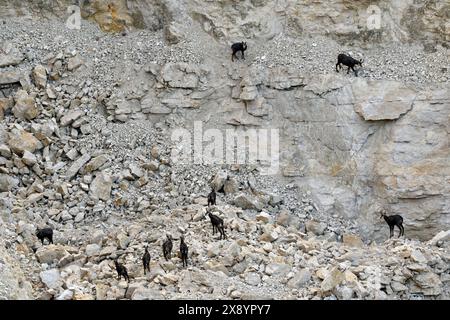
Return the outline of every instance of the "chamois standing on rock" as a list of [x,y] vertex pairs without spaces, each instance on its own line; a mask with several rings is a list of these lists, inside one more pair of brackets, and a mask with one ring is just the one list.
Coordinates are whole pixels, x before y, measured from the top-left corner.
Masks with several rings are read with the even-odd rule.
[[47,239],[49,243],[53,244],[53,230],[50,228],[42,228],[44,229],[39,229],[36,231],[36,235],[38,239],[42,242],[42,246],[44,244],[44,240]]
[[338,57],[338,61],[336,65],[336,72],[339,72],[338,67],[339,65],[339,68],[342,68],[341,64],[342,64],[348,67],[347,74],[349,73],[350,69],[355,73],[355,76],[357,76],[357,71],[355,71],[354,66],[357,65],[362,66],[362,62],[364,61],[360,61],[355,59],[350,56],[343,54],[339,54]]
[[171,257],[171,252],[173,247],[172,238],[170,235],[167,235],[167,240],[165,241],[164,242],[162,246],[163,252],[163,254],[166,260],[169,260]]
[[188,247],[184,241],[184,236],[181,236],[180,239],[180,250],[181,258],[183,263],[183,267],[187,266],[188,264],[187,260],[188,258]]
[[217,228],[218,232],[219,230],[220,235],[220,239],[226,239],[226,237],[224,229],[224,223],[223,219],[222,219],[216,215],[215,215],[210,212],[208,212],[208,216],[210,217],[211,223],[213,227],[213,236],[215,233]]
[[118,262],[117,257],[114,261],[116,270],[118,275],[118,280],[120,280],[122,276],[123,276],[125,280],[129,282],[129,278],[128,273],[126,267],[122,264]]
[[148,250],[147,246],[146,245],[144,254],[142,258],[144,271],[144,275],[146,275],[146,271],[150,272],[150,266],[151,256]]
[[209,193],[208,198],[208,208],[211,205],[216,205],[216,194],[214,189],[211,189],[213,190]]
[[247,48],[247,46],[246,42],[240,42],[236,43],[231,44],[232,54],[231,58],[233,62],[235,57],[237,58],[236,53],[240,51],[241,51],[242,55],[242,59],[245,60],[244,52]]
[[384,218],[384,219],[389,226],[390,230],[390,237],[391,239],[394,235],[394,228],[396,225],[399,229],[399,237],[400,237],[404,235],[403,218],[399,215],[395,215],[387,216],[385,210],[383,210],[382,209],[380,218]]

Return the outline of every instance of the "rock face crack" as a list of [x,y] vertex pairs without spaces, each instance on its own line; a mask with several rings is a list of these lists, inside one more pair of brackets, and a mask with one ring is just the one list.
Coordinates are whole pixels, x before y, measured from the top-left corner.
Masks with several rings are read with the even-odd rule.
[[352,88],[355,99],[355,111],[368,121],[391,120],[396,120],[411,110],[417,95],[415,91],[403,85],[402,83],[394,81],[379,82],[359,80],[352,83]]

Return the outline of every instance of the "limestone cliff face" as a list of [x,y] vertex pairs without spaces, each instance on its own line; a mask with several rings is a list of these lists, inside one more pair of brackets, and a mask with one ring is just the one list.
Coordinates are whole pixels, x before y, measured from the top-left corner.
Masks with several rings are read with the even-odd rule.
[[[122,122],[140,116],[150,120],[156,119],[162,114],[169,115],[182,107],[187,124],[199,119],[213,126],[218,123],[222,126],[228,124],[237,127],[279,128],[281,136],[281,167],[279,179],[295,183],[312,191],[322,211],[352,219],[356,219],[363,235],[368,238],[383,238],[379,230],[386,227],[375,211],[381,207],[386,207],[390,213],[404,215],[409,237],[426,239],[449,225],[449,207],[450,201],[449,178],[450,161],[449,138],[450,96],[444,85],[433,89],[418,89],[393,80],[369,80],[362,78],[347,78],[333,74],[319,75],[304,77],[299,71],[283,68],[268,69],[261,67],[251,67],[247,69],[229,71],[238,81],[228,80],[236,85],[224,88],[221,84],[224,72],[218,69],[182,64],[168,64],[159,70],[149,65],[149,73],[133,75],[137,79],[146,79],[147,83],[153,83],[153,89],[142,95],[140,102],[111,99],[107,104],[110,116]],[[155,95],[153,90],[158,90],[159,94]],[[201,110],[200,114],[193,110]]]
[[[133,119],[158,119],[182,109],[186,122],[202,118],[212,126],[257,127],[279,128],[282,135],[282,169],[278,178],[287,182],[294,182],[312,191],[321,210],[357,220],[363,235],[370,238],[379,237],[377,231],[385,227],[374,212],[382,206],[405,217],[408,236],[426,239],[450,226],[450,95],[447,82],[438,86],[419,87],[399,81],[347,77],[333,73],[311,74],[286,66],[244,65],[224,67],[223,58],[213,56],[234,40],[249,39],[255,47],[280,35],[296,37],[323,36],[359,47],[375,47],[391,41],[416,42],[432,47],[438,44],[446,45],[450,39],[450,3],[445,0],[424,1],[402,0],[357,1],[257,0],[236,1],[228,0],[141,1],[137,0],[90,0],[80,4],[83,18],[95,21],[105,31],[121,31],[132,28],[164,31],[169,45],[188,37],[192,27],[201,30],[205,36],[199,40],[207,43],[213,53],[200,64],[170,62],[164,65],[147,64],[145,68],[127,72],[126,77],[131,80],[120,88],[124,93],[105,100],[108,119],[124,122]],[[1,1],[0,16],[28,15],[35,18],[64,19],[68,16],[67,7],[73,1]],[[380,29],[367,30],[367,20],[372,13],[368,9],[371,4],[380,8]],[[144,91],[127,95],[126,88],[139,88],[142,81],[149,85]]]
[[[449,134],[450,98],[448,90],[443,88],[434,90],[417,91],[394,81],[371,81],[356,79],[323,96],[310,99],[307,104],[302,102],[292,105],[308,105],[302,117],[297,111],[297,126],[292,125],[292,133],[301,143],[293,149],[305,159],[301,162],[307,164],[304,169],[307,184],[317,191],[315,193],[325,210],[358,219],[364,234],[374,236],[371,232],[377,230],[377,216],[373,212],[376,206],[386,206],[390,212],[400,214],[406,217],[410,236],[425,238],[449,223],[448,217],[450,200],[449,195]],[[326,85],[320,90],[315,89],[317,93],[331,91]],[[322,79],[320,83],[330,82]]]

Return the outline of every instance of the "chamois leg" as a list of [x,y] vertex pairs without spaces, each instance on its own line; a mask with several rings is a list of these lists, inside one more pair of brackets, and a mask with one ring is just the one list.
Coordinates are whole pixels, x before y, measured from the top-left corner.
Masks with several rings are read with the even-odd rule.
[[351,67],[348,67],[347,74],[349,74],[350,68]]
[[242,50],[242,59],[245,60],[244,50],[243,52]]
[[392,238],[394,234],[394,226],[389,226],[390,228],[390,238]]
[[398,227],[400,231],[399,233],[399,237],[403,236],[404,234],[404,228],[401,223],[400,225],[399,223]]
[[339,61],[336,65],[336,72],[339,72],[338,67],[339,65],[339,69],[341,67]]
[[220,239],[220,240],[225,239],[226,239],[226,235],[225,234],[223,225],[221,225],[220,227],[219,225]]

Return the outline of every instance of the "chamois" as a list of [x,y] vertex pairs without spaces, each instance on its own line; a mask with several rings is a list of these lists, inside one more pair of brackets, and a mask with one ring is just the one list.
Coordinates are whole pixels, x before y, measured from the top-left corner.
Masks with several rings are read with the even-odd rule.
[[53,245],[53,230],[50,228],[42,228],[44,229],[39,229],[36,231],[36,235],[38,239],[42,242],[42,246],[44,244],[44,240],[47,239],[50,245],[51,242]]
[[169,260],[171,257],[171,253],[173,246],[172,241],[172,237],[169,235],[167,235],[167,240],[165,241],[164,242],[162,246],[163,252],[163,254],[166,260]]
[[118,258],[117,257],[114,261],[116,270],[118,275],[118,280],[120,280],[122,276],[123,276],[125,280],[129,282],[129,278],[127,270],[125,266],[117,261]]
[[390,237],[391,239],[394,235],[394,228],[396,225],[399,229],[399,237],[403,236],[404,235],[403,218],[399,215],[395,215],[387,216],[385,210],[381,210],[383,211],[380,211],[381,215],[380,218],[384,218],[384,219],[389,226],[390,230]]
[[208,212],[208,216],[210,217],[211,223],[213,227],[213,236],[215,233],[217,228],[220,234],[220,239],[222,239],[222,236],[225,240],[226,238],[226,237],[224,229],[224,224],[223,219],[215,215],[210,212]]
[[241,51],[242,55],[242,59],[245,60],[244,52],[247,48],[247,46],[246,42],[240,42],[236,43],[231,44],[232,54],[231,58],[233,62],[235,57],[237,58],[236,53],[240,51]]
[[339,72],[338,67],[339,65],[339,68],[342,68],[341,64],[342,64],[348,67],[347,74],[348,74],[351,68],[354,73],[355,73],[355,76],[357,76],[357,73],[354,68],[355,65],[359,65],[362,66],[362,62],[364,61],[360,61],[355,59],[350,56],[343,54],[339,54],[338,57],[338,61],[336,65],[336,72]]
[[188,247],[184,241],[184,236],[181,236],[180,239],[180,250],[181,258],[183,263],[183,267],[187,266],[188,264],[187,260],[188,258]]
[[214,189],[211,189],[213,190],[209,193],[208,198],[208,208],[211,205],[216,205],[216,194]]
[[144,254],[142,258],[144,271],[144,275],[146,275],[146,271],[150,272],[150,264],[151,256],[148,250],[148,248],[146,245]]

